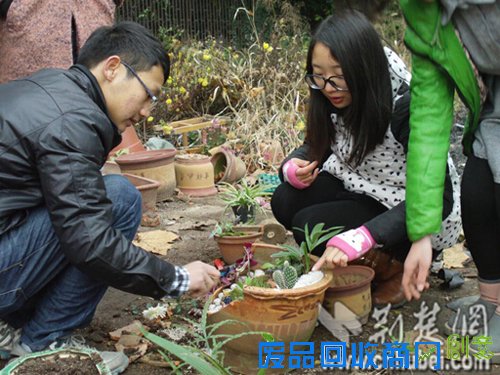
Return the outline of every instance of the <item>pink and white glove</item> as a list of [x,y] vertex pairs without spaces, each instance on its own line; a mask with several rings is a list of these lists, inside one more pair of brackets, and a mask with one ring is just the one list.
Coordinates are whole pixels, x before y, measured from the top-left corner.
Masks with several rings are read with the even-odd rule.
[[331,238],[327,243],[327,247],[336,247],[348,256],[348,261],[351,261],[360,257],[363,255],[376,245],[376,243],[369,231],[364,225],[355,229],[352,229]]
[[310,186],[310,184],[306,184],[299,180],[296,175],[296,172],[299,167],[299,166],[295,164],[292,160],[288,160],[283,166],[283,170],[282,168],[284,178],[286,182],[287,182],[294,187],[301,190],[306,188]]

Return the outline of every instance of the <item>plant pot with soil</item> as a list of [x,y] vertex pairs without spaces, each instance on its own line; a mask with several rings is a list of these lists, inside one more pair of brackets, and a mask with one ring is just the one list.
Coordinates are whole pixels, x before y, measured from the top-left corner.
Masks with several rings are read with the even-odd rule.
[[[375,275],[374,270],[369,267],[357,265],[350,265],[346,267],[339,267],[333,270],[333,277],[330,287],[327,289],[323,305],[334,319],[347,322],[352,321],[355,317],[362,325],[367,322],[372,307],[371,294],[371,282]],[[337,304],[342,304],[344,308],[339,308]]]
[[251,244],[258,240],[262,237],[262,231],[259,226],[257,231],[253,229],[248,230],[244,227],[240,228],[230,223],[219,223],[211,234],[211,235],[216,241],[219,247],[223,259],[226,264],[232,264],[245,256],[245,245]]
[[3,375],[45,375],[61,373],[73,373],[93,375],[110,375],[112,374],[109,368],[104,362],[100,356],[98,351],[93,349],[85,349],[67,348],[63,349],[50,350],[28,354],[18,358],[8,363],[0,372]]
[[261,201],[264,197],[272,195],[272,193],[266,190],[270,187],[264,185],[256,184],[251,186],[244,179],[239,183],[234,185],[223,182],[219,183],[220,189],[220,197],[226,204],[226,210],[231,209],[235,216],[237,223],[251,223],[255,222],[256,213],[260,212],[264,212],[261,206]]
[[[239,334],[248,330],[267,332],[273,336],[275,341],[284,342],[287,349],[291,341],[308,341],[314,331],[319,312],[319,306],[323,301],[324,295],[332,280],[332,272],[310,271],[312,264],[309,255],[311,250],[334,235],[338,228],[323,230],[323,224],[317,224],[311,232],[305,229],[306,239],[299,248],[287,246],[272,255],[273,262],[263,264],[260,270],[250,271],[251,262],[247,262],[246,276],[237,273],[235,282],[218,289],[212,296],[213,300],[209,308],[207,319],[210,324],[231,320],[240,324],[226,324],[216,330],[216,334]],[[224,347],[225,353],[225,365],[231,366],[235,371],[246,374],[255,374],[258,370],[259,343],[263,338],[259,335],[248,335],[227,343]]]

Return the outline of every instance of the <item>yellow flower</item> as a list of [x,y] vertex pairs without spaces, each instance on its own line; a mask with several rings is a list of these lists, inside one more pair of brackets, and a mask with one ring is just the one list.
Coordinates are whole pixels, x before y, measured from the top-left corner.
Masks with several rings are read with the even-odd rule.
[[149,116],[147,119],[147,122],[151,122],[154,121],[154,117],[153,116]]
[[301,121],[298,121],[295,127],[296,130],[299,131],[303,131],[305,129],[305,125],[304,121],[300,120]]
[[263,48],[266,52],[269,48],[271,46],[266,42],[264,42],[263,44]]
[[168,125],[164,125],[163,127],[162,125],[162,130],[165,135],[169,135],[172,132],[173,128],[172,126]]
[[171,98],[169,98],[164,102],[168,105],[171,105],[173,102]]
[[187,90],[182,86],[179,88],[179,91],[181,94],[185,94]]
[[197,82],[200,84],[204,81],[204,78],[198,78]]
[[208,80],[205,78],[204,78],[201,83],[202,87],[204,87],[208,86]]
[[167,84],[171,85],[173,81],[172,77],[169,77],[167,80]]
[[207,53],[204,53],[203,56],[203,60],[207,61],[211,60],[212,56]]
[[266,51],[266,53],[269,53],[273,51],[273,47],[271,45]]

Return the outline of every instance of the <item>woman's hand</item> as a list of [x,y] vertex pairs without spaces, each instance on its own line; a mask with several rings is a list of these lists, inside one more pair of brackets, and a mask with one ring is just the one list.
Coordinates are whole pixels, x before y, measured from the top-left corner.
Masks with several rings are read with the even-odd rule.
[[329,268],[334,268],[338,266],[342,266],[343,267],[347,266],[348,256],[343,252],[339,249],[335,247],[327,247],[320,259],[316,262],[312,268],[312,271],[316,271],[320,269],[324,264]]
[[432,260],[432,251],[431,236],[428,235],[413,243],[404,264],[404,272],[402,281],[403,291],[407,300],[410,301],[414,298],[418,300],[422,292],[430,287],[427,281],[428,274]]
[[296,158],[292,158],[291,161],[299,167],[295,172],[295,176],[296,176],[298,180],[304,184],[309,185],[315,180],[319,173],[319,168],[317,168],[318,164],[318,161],[309,162],[309,161]]

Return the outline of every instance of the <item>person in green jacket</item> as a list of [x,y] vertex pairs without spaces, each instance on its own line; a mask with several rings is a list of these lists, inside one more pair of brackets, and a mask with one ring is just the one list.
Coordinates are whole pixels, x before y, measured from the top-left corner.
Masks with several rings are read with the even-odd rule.
[[[480,299],[474,306],[482,306],[488,322],[489,333],[493,336],[494,363],[500,359],[500,280],[500,152],[500,5],[498,0],[399,0],[407,23],[405,43],[412,53],[412,68],[410,116],[410,130],[406,191],[407,213],[406,219],[408,235],[413,243],[405,263],[405,269],[402,284],[407,299],[419,298],[422,291],[428,287],[426,280],[431,262],[430,234],[440,232],[441,226],[442,196],[450,134],[453,123],[453,104],[456,91],[469,112],[464,131],[463,141],[464,151],[468,157],[462,180],[461,198],[463,227],[468,246],[478,269],[479,278]],[[471,315],[460,313],[446,324],[449,331],[472,333],[461,322],[471,323]]]

